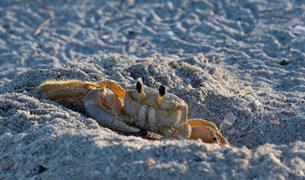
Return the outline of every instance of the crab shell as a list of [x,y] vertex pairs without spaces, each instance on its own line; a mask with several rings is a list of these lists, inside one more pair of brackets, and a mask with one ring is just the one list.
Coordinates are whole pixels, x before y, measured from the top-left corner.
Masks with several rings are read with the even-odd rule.
[[158,91],[149,87],[144,86],[143,91],[139,93],[136,89],[128,89],[125,96],[124,101],[124,112],[129,116],[133,117],[134,121],[133,122],[135,126],[141,129],[156,132],[162,134],[160,135],[168,136],[172,135],[175,129],[185,124],[187,119],[188,110],[188,106],[183,100],[172,94],[168,93],[161,97]]

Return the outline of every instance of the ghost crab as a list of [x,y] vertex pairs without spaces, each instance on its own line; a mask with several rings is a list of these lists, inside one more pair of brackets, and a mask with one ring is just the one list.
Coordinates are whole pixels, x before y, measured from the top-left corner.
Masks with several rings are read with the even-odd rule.
[[180,98],[170,93],[166,93],[165,86],[161,85],[158,90],[145,86],[138,80],[134,88],[124,90],[120,85],[113,81],[89,82],[74,80],[50,80],[42,83],[38,88],[38,92],[44,97],[58,102],[64,104],[77,105],[79,110],[84,112],[89,116],[95,119],[100,125],[125,132],[130,133],[136,133],[142,130],[155,132],[163,136],[164,139],[200,139],[206,143],[217,143],[220,145],[224,145],[228,144],[227,140],[222,136],[215,124],[203,119],[187,119],[188,115],[188,105]]

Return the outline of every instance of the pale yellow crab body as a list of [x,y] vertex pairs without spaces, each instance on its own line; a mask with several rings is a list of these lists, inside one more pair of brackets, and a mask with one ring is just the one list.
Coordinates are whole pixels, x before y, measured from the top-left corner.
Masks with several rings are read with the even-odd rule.
[[217,143],[221,145],[228,144],[227,140],[222,136],[215,124],[202,119],[187,120],[188,110],[188,105],[180,98],[172,94],[163,92],[162,89],[156,90],[149,87],[144,87],[141,83],[137,82],[137,88],[124,90],[120,85],[112,81],[94,82],[87,82],[75,80],[53,80],[44,82],[38,87],[38,91],[44,97],[58,102],[65,105],[69,104],[68,107],[74,106],[78,107],[80,111],[97,120],[101,125],[125,132],[132,133],[138,132],[142,130],[155,132],[167,138],[180,139],[200,139],[204,142],[209,143]]
[[183,100],[172,94],[167,93],[166,95],[161,98],[158,91],[149,87],[145,87],[142,93],[138,93],[136,90],[132,89],[127,90],[126,95],[124,101],[124,109],[126,114],[133,117],[135,126],[140,128],[146,130],[157,132],[163,135],[168,135],[172,134],[174,129],[184,125],[187,119],[187,104]]

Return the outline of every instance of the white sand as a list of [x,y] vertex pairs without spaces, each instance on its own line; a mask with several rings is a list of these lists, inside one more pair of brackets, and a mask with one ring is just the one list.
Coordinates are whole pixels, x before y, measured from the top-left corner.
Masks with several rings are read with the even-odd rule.
[[[121,2],[65,1],[42,1],[44,3],[2,0],[0,4],[0,86],[0,178],[33,179],[37,178],[48,179],[106,179],[115,178],[124,179],[157,178],[213,178],[256,179],[305,178],[305,36],[294,32],[294,26],[304,26],[305,6],[304,1],[290,0],[267,3],[263,0],[251,1],[177,1],[165,3],[158,1],[151,3],[130,0]],[[208,119],[219,125],[227,117],[230,121],[230,114],[236,116],[236,122],[223,133],[231,143],[232,147],[222,147],[204,144],[199,141],[150,141],[137,137],[120,135],[113,131],[99,126],[94,120],[51,101],[41,98],[35,89],[38,84],[47,79],[76,79],[94,81],[109,79],[114,80],[126,87],[131,86],[138,77],[142,78],[145,84],[152,87],[157,87],[161,84],[167,85],[170,92],[182,98],[189,104],[190,110],[189,116]],[[34,35],[36,30],[48,17],[48,11],[52,21],[38,36]]]

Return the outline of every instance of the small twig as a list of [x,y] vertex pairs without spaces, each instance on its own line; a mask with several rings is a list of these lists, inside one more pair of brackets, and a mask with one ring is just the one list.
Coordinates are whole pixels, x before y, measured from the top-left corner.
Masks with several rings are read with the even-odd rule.
[[46,11],[47,11],[48,18],[40,24],[40,26],[38,27],[34,33],[35,36],[37,36],[42,33],[44,29],[48,26],[49,26],[50,22],[53,20],[53,16],[52,16],[51,12],[45,4],[42,4],[43,9]]

